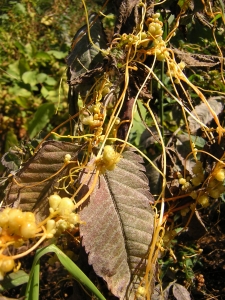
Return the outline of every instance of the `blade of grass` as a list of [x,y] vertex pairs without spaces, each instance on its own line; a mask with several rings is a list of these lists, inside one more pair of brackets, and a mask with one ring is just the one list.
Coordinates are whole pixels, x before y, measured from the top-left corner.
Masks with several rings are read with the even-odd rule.
[[39,298],[36,298],[39,290],[39,269],[35,268],[38,263],[39,265],[39,261],[42,256],[48,253],[53,252],[55,253],[60,261],[67,270],[74,278],[76,280],[90,290],[98,299],[102,300],[106,300],[105,298],[91,281],[77,266],[77,265],[56,246],[53,244],[48,246],[47,246],[38,250],[37,251],[35,256],[31,270],[29,281],[27,285],[26,291],[25,294],[25,300],[36,300]]
[[29,300],[38,300],[39,298],[39,286],[40,278],[39,280],[40,270],[40,261],[38,261],[36,265],[34,267],[34,271],[31,282],[31,287],[32,287],[29,294]]

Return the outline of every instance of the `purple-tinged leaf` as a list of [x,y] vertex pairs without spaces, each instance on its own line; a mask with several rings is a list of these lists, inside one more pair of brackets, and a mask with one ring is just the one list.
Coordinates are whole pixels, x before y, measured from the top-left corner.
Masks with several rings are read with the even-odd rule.
[[56,176],[55,174],[64,166],[64,158],[66,154],[71,154],[72,160],[76,160],[79,149],[80,151],[80,147],[71,143],[56,141],[48,141],[43,143],[37,153],[26,162],[21,170],[17,172],[13,179],[14,179],[7,187],[4,202],[7,205],[21,206],[19,207],[25,211],[36,211],[36,219],[42,219],[49,214],[47,197],[54,191],[56,186],[58,185],[57,180],[62,177],[71,165],[62,169]]
[[187,289],[183,286],[177,283],[176,282],[173,286],[173,293],[174,297],[178,300],[191,300],[190,294]]
[[[80,213],[81,220],[86,224],[81,224],[80,231],[86,251],[89,255],[89,262],[93,267],[97,275],[103,277],[112,293],[121,299],[134,299],[135,291],[144,275],[147,255],[153,232],[154,214],[150,204],[154,200],[149,191],[148,182],[147,178],[144,173],[145,169],[141,163],[143,159],[132,151],[125,151],[122,158],[113,171],[106,172],[106,174],[99,177],[98,182],[91,195],[87,204]],[[90,175],[89,182],[87,176],[85,172],[81,178],[81,182],[86,183],[83,190],[88,191],[86,190],[92,186],[94,174]],[[84,195],[84,191],[80,194]]]

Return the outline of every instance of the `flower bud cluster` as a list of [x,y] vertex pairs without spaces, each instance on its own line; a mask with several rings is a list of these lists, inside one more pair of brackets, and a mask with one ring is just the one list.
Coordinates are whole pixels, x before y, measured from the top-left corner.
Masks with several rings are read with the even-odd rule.
[[112,170],[115,168],[117,163],[119,162],[120,158],[120,154],[114,150],[113,146],[109,145],[106,145],[104,148],[102,156],[98,159],[96,160],[96,164],[100,169],[101,173],[103,173],[107,170],[111,171]]
[[101,104],[102,103],[98,102],[96,104],[89,106],[87,110],[85,110],[81,113],[79,117],[82,124],[87,125],[93,128],[102,126],[103,122],[103,117],[100,110]]
[[[219,198],[221,194],[225,192],[224,180],[225,178],[225,170],[223,167],[223,165],[218,163],[214,169],[208,182],[207,187],[204,191],[199,192],[194,189],[204,183],[205,177],[204,170],[201,161],[196,161],[195,165],[192,168],[193,175],[192,178],[188,175],[186,179],[182,177],[181,173],[177,173],[179,182],[180,186],[181,184],[181,189],[187,192],[191,191],[190,196],[197,201],[198,204],[205,208],[210,205],[210,197],[215,199]],[[182,211],[181,214],[184,215],[187,211]]]
[[34,214],[31,212],[23,212],[19,209],[7,207],[1,212],[0,213],[0,226],[2,230],[1,232],[0,241],[0,247],[1,245],[1,240],[2,236],[8,234],[9,236],[16,235],[18,238],[27,239],[35,237],[36,232],[37,230],[37,226]]
[[[5,251],[9,245],[14,245],[14,247],[18,247],[22,245],[25,241],[36,236],[37,230],[37,226],[35,216],[32,212],[23,212],[19,209],[7,207],[2,211],[0,213],[0,248]],[[14,269],[15,265],[14,259],[10,257],[6,257],[5,255],[0,255],[0,280],[3,280],[5,273],[12,271]]]
[[15,266],[15,264],[14,259],[13,259],[9,257],[8,259],[1,259],[0,257],[0,281],[4,279],[5,274],[13,270]]
[[80,223],[80,219],[79,215],[73,212],[73,211],[75,207],[73,200],[67,197],[65,197],[61,198],[59,195],[55,194],[49,197],[49,206],[50,206],[49,210],[51,214],[55,214],[56,213],[59,218],[58,222],[53,219],[48,220],[46,226],[47,234],[47,238],[52,238],[55,234],[59,235],[60,234],[66,230],[74,228],[75,225]]
[[[181,62],[177,64],[176,62],[172,61],[170,61],[168,67],[168,72],[167,70],[166,74],[168,77],[172,77],[177,78],[182,77],[182,71],[185,67],[185,64],[182,60]],[[177,83],[176,79],[175,82]]]
[[209,196],[215,199],[219,198],[220,195],[225,192],[224,179],[225,181],[225,171],[224,167],[221,163],[217,163],[217,164],[212,173],[212,176],[209,181],[207,189]]

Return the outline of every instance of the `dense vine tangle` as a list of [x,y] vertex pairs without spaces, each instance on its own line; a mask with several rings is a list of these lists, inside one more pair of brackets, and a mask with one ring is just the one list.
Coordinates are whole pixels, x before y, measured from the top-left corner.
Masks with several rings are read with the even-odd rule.
[[[141,1],[140,4],[142,11],[141,24],[134,34],[123,34],[117,37],[113,40],[109,49],[102,51],[103,55],[113,55],[113,51],[118,50],[122,50],[126,55],[123,63],[118,68],[124,71],[124,87],[118,99],[116,99],[113,109],[109,119],[107,119],[107,106],[102,99],[109,91],[113,84],[113,78],[108,70],[102,77],[98,78],[94,87],[93,97],[90,104],[84,99],[84,107],[81,109],[79,118],[82,124],[86,127],[84,136],[89,139],[88,157],[90,157],[93,147],[99,147],[96,159],[93,165],[88,167],[90,172],[87,175],[96,168],[95,177],[91,188],[88,193],[74,206],[78,208],[92,192],[99,175],[107,170],[113,169],[120,158],[121,151],[117,152],[115,147],[116,135],[116,129],[120,125],[119,114],[125,100],[125,95],[129,85],[130,70],[137,70],[138,64],[143,65],[154,78],[165,88],[163,84],[153,71],[154,65],[150,68],[144,64],[147,56],[154,56],[155,60],[166,61],[168,69],[167,76],[170,77],[176,96],[172,96],[189,115],[194,108],[188,95],[183,87],[182,82],[186,83],[194,90],[201,100],[205,103],[212,115],[217,125],[218,139],[219,144],[224,131],[216,114],[211,108],[204,96],[197,87],[192,84],[186,77],[182,70],[186,67],[183,62],[178,64],[175,59],[172,49],[167,48],[167,44],[178,28],[180,17],[184,14],[187,7],[184,6],[178,16],[174,27],[165,40],[162,39],[163,31],[163,24],[160,20],[160,14],[156,13],[145,21],[146,5],[145,1]],[[155,124],[158,131],[163,149],[163,182],[161,195],[157,203],[161,202],[161,208],[155,219],[155,229],[144,280],[137,293],[146,293],[147,299],[150,299],[151,292],[147,292],[151,286],[151,282],[154,277],[154,267],[158,258],[158,254],[162,249],[164,230],[166,219],[164,215],[164,197],[166,182],[166,156],[164,143],[158,126],[155,119]],[[174,83],[178,83],[182,88],[190,105],[191,110],[184,106]],[[132,117],[127,135],[124,140],[124,147],[126,143],[132,123],[135,104],[143,85],[135,98],[132,110]],[[207,126],[200,121],[198,115],[192,115],[193,118],[199,122],[208,136]],[[76,167],[70,174],[71,179],[77,171]],[[90,42],[94,45],[90,36],[90,29],[88,26],[88,31]],[[154,117],[148,104],[147,107],[154,120]],[[191,143],[192,151],[195,154],[193,145]],[[78,191],[71,196],[74,198]],[[115,143],[107,145],[110,141]],[[87,161],[85,158],[84,168]],[[109,164],[112,158],[113,163]],[[198,203],[203,203],[199,199]],[[86,16],[88,21],[87,13],[86,11]],[[147,26],[147,30],[143,29]]]
[[[82,132],[75,136],[65,136],[65,138],[78,140],[86,143],[85,153],[83,159],[70,169],[68,176],[59,179],[60,187],[67,193],[69,197],[62,198],[56,194],[49,196],[50,213],[48,217],[40,223],[36,224],[32,215],[28,218],[33,225],[33,231],[27,235],[26,230],[17,232],[14,239],[10,238],[16,229],[10,225],[11,215],[16,214],[22,225],[26,228],[25,216],[20,210],[10,209],[1,212],[0,225],[3,229],[0,242],[0,277],[15,267],[15,261],[31,252],[45,240],[67,229],[71,229],[81,222],[78,215],[74,213],[93,191],[98,180],[98,176],[108,170],[113,170],[120,159],[124,146],[131,145],[127,141],[132,124],[135,104],[140,93],[144,86],[144,82],[137,94],[132,109],[132,116],[127,134],[124,140],[117,139],[117,130],[122,123],[118,117],[125,100],[125,96],[129,86],[130,70],[136,70],[140,66],[144,66],[148,72],[147,79],[151,75],[157,80],[188,114],[191,114],[190,110],[184,106],[173,82],[179,83],[182,87],[182,81],[190,86],[207,106],[217,124],[218,140],[219,143],[224,132],[216,115],[199,89],[186,78],[182,70],[186,67],[182,62],[178,64],[175,60],[173,50],[166,47],[168,42],[178,28],[180,16],[185,12],[185,7],[177,19],[176,24],[167,38],[163,41],[163,24],[160,20],[160,14],[156,13],[146,20],[146,1],[139,1],[142,13],[140,26],[131,34],[123,34],[115,38],[107,50],[98,49],[105,55],[112,55],[115,50],[125,52],[125,58],[122,64],[117,66],[124,75],[124,86],[122,92],[118,96],[118,91],[115,91],[112,103],[105,102],[105,96],[111,93],[115,85],[114,71],[109,70],[99,77],[96,81],[83,103],[79,113],[69,119],[78,117],[84,128]],[[160,139],[163,155],[163,171],[158,170],[154,165],[151,160],[138,150],[159,172],[163,178],[162,191],[156,203],[161,203],[161,207],[158,212],[155,206],[156,213],[154,231],[144,278],[136,294],[145,295],[149,300],[151,293],[151,283],[154,279],[155,267],[159,253],[163,248],[163,238],[165,231],[166,218],[164,212],[166,177],[166,154],[164,142],[160,129],[148,103],[145,105],[155,123]],[[176,96],[167,89],[154,72],[154,65],[156,60],[166,62],[168,67],[168,75],[173,85]],[[206,180],[207,194],[214,194],[208,188],[218,186],[224,176],[224,158],[218,162],[210,178]],[[11,256],[5,255],[5,250],[11,245],[18,246],[30,238],[39,239],[34,246],[22,254]],[[93,182],[88,193],[76,204],[74,199],[93,171],[95,171]],[[70,188],[76,180],[79,173],[82,169],[87,169],[87,173],[82,184],[71,192]],[[197,199],[195,203],[207,205],[205,194],[196,194],[194,190],[186,193],[193,193],[193,199]],[[145,63],[147,56],[155,56],[151,69]],[[207,132],[207,126],[200,121],[197,115],[191,115]],[[93,163],[88,165],[95,148],[97,154]],[[64,161],[64,167],[72,163],[67,155]],[[122,147],[116,147],[116,141],[122,142]],[[90,42],[94,45],[91,39],[89,26],[87,22]],[[187,94],[185,94],[192,109],[193,107]],[[199,167],[196,174],[201,174],[201,167]],[[194,148],[192,144],[192,154],[196,153]],[[84,1],[83,1],[86,12],[88,22],[88,15]],[[60,203],[64,203],[65,211]],[[50,134],[58,135],[55,131]],[[88,101],[90,95],[92,101]]]

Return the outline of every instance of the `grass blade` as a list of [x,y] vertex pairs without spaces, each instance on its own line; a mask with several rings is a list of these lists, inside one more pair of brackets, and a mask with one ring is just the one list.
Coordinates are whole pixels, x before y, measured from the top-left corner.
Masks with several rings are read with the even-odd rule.
[[30,275],[29,281],[27,285],[25,296],[25,300],[38,300],[39,298],[39,270],[40,268],[39,261],[42,256],[50,252],[54,252],[55,253],[62,264],[67,270],[74,278],[76,280],[90,290],[98,299],[102,300],[106,300],[105,298],[91,281],[77,266],[69,257],[56,246],[53,244],[48,246],[41,249],[37,250],[33,263]]

